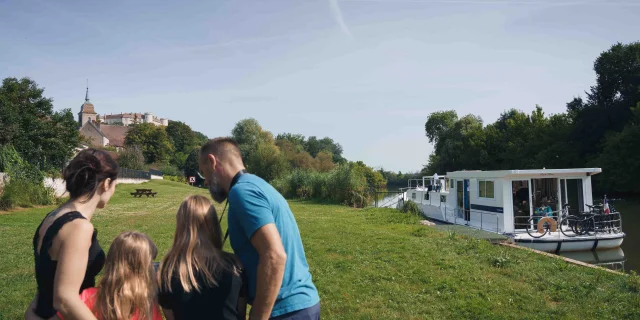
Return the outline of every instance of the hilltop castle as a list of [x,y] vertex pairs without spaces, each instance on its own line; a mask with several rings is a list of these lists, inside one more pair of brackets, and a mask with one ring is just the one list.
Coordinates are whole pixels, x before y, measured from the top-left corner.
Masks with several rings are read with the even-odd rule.
[[105,115],[101,116],[95,112],[94,105],[90,102],[88,92],[88,86],[86,90],[85,101],[81,107],[78,117],[79,126],[82,127],[87,122],[95,121],[98,122],[102,122],[109,124],[128,126],[132,124],[143,123],[152,123],[156,125],[167,126],[169,120],[165,118],[161,118],[155,117],[151,112],[141,113],[125,113]]
[[128,113],[112,114],[100,116],[95,110],[94,105],[90,102],[87,85],[85,100],[78,114],[78,121],[81,135],[87,139],[93,146],[112,146],[119,150],[124,147],[125,139],[127,134],[130,129],[130,125],[142,123],[151,123],[158,126],[168,126],[168,119],[155,117],[152,113]]

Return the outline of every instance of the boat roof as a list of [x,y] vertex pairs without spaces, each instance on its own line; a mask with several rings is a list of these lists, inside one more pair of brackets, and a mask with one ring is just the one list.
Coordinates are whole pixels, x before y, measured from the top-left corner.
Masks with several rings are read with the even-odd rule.
[[524,178],[528,177],[535,178],[562,177],[578,177],[595,175],[602,172],[601,168],[571,168],[569,169],[538,169],[516,170],[483,171],[478,170],[474,171],[456,171],[447,173],[447,178],[509,178],[513,177]]

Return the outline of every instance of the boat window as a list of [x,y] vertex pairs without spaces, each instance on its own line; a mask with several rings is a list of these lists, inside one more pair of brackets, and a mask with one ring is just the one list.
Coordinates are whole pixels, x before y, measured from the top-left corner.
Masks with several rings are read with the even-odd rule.
[[425,192],[427,193],[424,193],[424,200],[429,200],[429,192]]
[[446,196],[442,195],[440,197],[440,202],[444,202],[442,203],[446,202]]
[[414,192],[412,192],[412,199],[416,199],[416,193]]
[[479,198],[488,198],[492,199],[495,198],[494,189],[494,181],[488,180],[479,180],[478,183],[478,192]]
[[449,179],[449,187],[450,189],[454,189],[454,181],[453,179]]

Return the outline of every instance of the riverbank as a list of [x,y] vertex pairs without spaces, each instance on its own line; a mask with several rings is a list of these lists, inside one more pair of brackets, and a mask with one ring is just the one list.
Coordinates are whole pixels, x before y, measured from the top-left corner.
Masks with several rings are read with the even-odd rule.
[[[613,274],[602,270],[573,265],[560,260],[517,249],[493,245],[486,241],[472,239],[418,224],[418,219],[387,209],[355,209],[342,206],[299,201],[291,201],[302,236],[314,281],[321,295],[323,319],[407,319],[480,318],[485,319],[560,318],[573,319],[596,318],[640,318],[640,281],[638,277]],[[158,192],[156,198],[132,198],[128,193],[141,186],[119,185],[115,195],[107,208],[98,212],[94,220],[101,246],[107,251],[112,239],[120,232],[134,229],[147,233],[157,244],[161,258],[171,245],[175,222],[175,212],[180,201],[190,193],[206,194],[206,190],[167,181],[151,181],[143,185]],[[0,289],[0,319],[18,319],[35,292],[31,239],[38,224],[51,207],[26,210],[0,215]]]

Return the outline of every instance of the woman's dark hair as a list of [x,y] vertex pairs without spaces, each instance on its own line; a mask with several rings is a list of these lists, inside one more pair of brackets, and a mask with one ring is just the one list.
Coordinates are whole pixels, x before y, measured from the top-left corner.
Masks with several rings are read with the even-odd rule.
[[71,199],[77,199],[84,196],[89,198],[93,196],[97,190],[99,185],[107,179],[111,179],[113,184],[118,175],[119,169],[117,164],[107,152],[95,149],[85,149],[78,154],[68,165],[64,170],[63,174],[66,184],[66,188],[70,195]]

